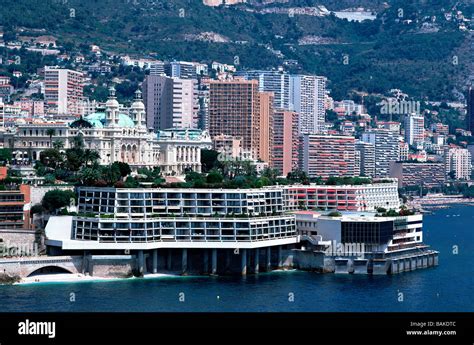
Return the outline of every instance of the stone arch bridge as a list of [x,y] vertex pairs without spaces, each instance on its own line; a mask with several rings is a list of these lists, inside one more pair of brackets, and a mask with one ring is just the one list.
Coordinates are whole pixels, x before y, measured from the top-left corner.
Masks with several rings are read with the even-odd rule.
[[47,272],[60,272],[76,274],[78,273],[82,273],[83,263],[83,256],[60,256],[56,257],[29,257],[6,259],[0,259],[0,275],[2,274],[12,276],[16,276],[22,278],[34,275],[38,273]]

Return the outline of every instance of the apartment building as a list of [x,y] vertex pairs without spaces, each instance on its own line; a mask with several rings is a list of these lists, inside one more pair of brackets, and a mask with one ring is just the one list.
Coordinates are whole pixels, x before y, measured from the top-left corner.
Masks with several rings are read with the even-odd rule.
[[56,67],[46,66],[44,72],[45,78],[44,87],[45,85],[45,102],[48,108],[49,113],[60,115],[68,115],[79,116],[83,113],[81,107],[83,100],[84,77],[83,73],[68,69],[64,69]]
[[311,177],[318,177],[327,178],[331,176],[355,176],[355,138],[351,136],[320,135],[316,134],[303,134],[300,139],[300,163],[301,169],[307,173]]
[[274,113],[272,127],[271,150],[270,164],[272,168],[277,169],[281,175],[285,176],[290,172],[298,168],[298,152],[299,146],[298,123],[298,113],[281,109],[276,109]]

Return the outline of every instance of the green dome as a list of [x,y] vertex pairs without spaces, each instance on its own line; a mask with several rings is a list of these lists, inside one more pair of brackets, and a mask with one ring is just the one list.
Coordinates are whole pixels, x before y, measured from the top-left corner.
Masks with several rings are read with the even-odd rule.
[[[88,115],[84,117],[84,120],[88,121],[93,127],[98,128],[104,128],[106,123],[106,116],[105,112],[97,112]],[[121,127],[131,128],[135,127],[134,121],[127,115],[125,114],[119,114],[118,126]]]

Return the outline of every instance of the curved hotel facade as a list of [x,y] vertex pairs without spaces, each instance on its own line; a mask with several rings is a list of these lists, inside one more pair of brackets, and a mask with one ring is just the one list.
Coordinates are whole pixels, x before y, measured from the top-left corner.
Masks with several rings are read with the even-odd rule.
[[[156,272],[165,268],[170,271],[179,262],[178,269],[185,273],[190,267],[199,263],[199,271],[206,273],[237,271],[246,274],[248,265],[253,272],[258,272],[261,263],[267,269],[294,265],[295,252],[301,241],[309,241],[314,244],[299,221],[298,214],[302,210],[328,210],[348,212],[371,212],[374,218],[376,208],[398,209],[400,205],[398,198],[397,181],[388,181],[358,186],[322,186],[310,185],[272,186],[256,189],[147,188],[78,187],[77,192],[78,196],[77,215],[51,217],[46,227],[47,245],[50,254],[114,256],[133,253],[137,259],[140,272]],[[381,243],[374,250],[381,253],[392,252],[401,240],[405,244],[412,239],[406,233],[402,234],[392,225]],[[317,247],[332,239],[342,240],[331,223],[323,224],[322,220],[317,235],[324,235]],[[417,247],[422,244],[422,230],[414,233]],[[308,255],[313,255],[311,249]]]

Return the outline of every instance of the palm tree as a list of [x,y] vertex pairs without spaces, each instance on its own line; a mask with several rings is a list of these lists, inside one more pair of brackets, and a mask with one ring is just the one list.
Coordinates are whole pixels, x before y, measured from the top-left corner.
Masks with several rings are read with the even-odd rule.
[[57,140],[53,142],[53,148],[57,150],[60,150],[64,148],[64,143],[62,141],[58,140]]
[[55,130],[51,128],[46,130],[46,134],[50,137],[50,147],[52,147],[52,138],[55,134]]
[[100,156],[97,151],[92,150],[90,149],[86,149],[85,151],[84,149],[83,160],[85,165],[88,166],[90,162],[92,164],[95,162],[99,159],[100,159]]

